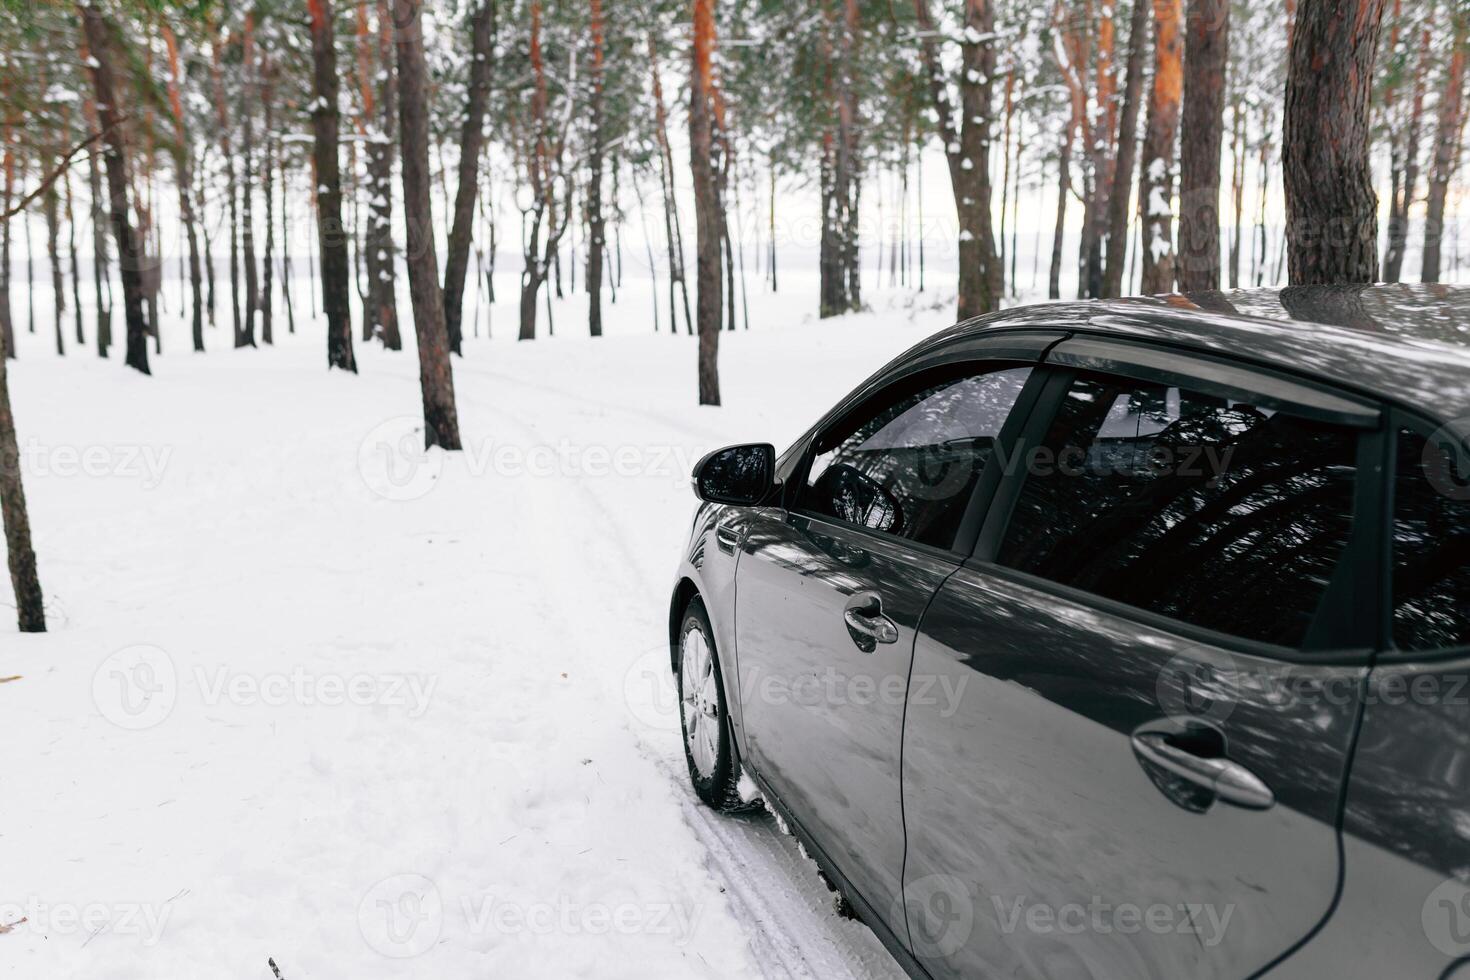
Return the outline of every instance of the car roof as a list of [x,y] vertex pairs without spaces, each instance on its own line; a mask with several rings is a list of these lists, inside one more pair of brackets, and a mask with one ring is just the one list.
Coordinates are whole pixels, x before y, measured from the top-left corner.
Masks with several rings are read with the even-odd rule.
[[1406,285],[1318,286],[1167,295],[1123,300],[1042,304],[995,313],[961,323],[921,344],[914,354],[942,344],[995,331],[1050,329],[1152,342],[1226,356],[1275,369],[1297,373],[1403,405],[1444,421],[1470,416],[1470,286]]

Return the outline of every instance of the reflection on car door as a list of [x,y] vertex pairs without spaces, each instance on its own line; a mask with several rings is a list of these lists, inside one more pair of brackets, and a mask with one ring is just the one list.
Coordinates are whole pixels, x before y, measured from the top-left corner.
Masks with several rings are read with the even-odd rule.
[[749,511],[742,530],[737,577],[736,627],[739,689],[748,761],[850,883],[859,900],[902,936],[901,881],[904,841],[899,779],[899,754],[906,689],[916,626],[935,592],[960,561],[951,549],[995,440],[1030,371],[1012,364],[996,370],[973,368],[904,384],[881,394],[850,418],[815,438],[809,481],[801,477],[792,512],[771,507]]
[[[1371,459],[1373,412],[1331,423],[1297,414],[1278,399],[1254,402],[1235,390],[1193,391],[1169,384],[1068,371],[1057,375],[1055,409],[1039,409],[1028,432],[1040,445],[997,496],[973,559],[946,581],[925,615],[914,657],[902,769],[909,851],[904,874],[909,931],[916,954],[935,977],[1243,977],[1269,964],[1309,934],[1330,908],[1339,870],[1335,824],[1346,763],[1359,713],[1363,672],[1350,656],[1298,656],[1302,647],[1329,647],[1362,620],[1336,611],[1352,605],[1352,565],[1372,566],[1358,471]],[[916,697],[922,683],[960,691],[950,703]]]

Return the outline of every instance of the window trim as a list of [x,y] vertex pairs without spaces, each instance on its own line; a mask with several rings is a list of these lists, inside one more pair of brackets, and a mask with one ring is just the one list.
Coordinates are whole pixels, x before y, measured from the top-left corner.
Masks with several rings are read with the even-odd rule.
[[[1379,623],[1393,610],[1374,603],[1367,609],[1353,609],[1349,636],[1357,641],[1316,648],[1307,646],[1319,633],[1319,620],[1337,614],[1351,597],[1381,591],[1381,563],[1351,562],[1353,552],[1383,556],[1385,531],[1382,518],[1384,468],[1380,465],[1365,473],[1364,462],[1387,451],[1384,424],[1388,413],[1380,406],[1371,408],[1377,425],[1358,432],[1357,462],[1352,531],[1347,547],[1308,627],[1300,649],[1214,631],[1000,564],[997,557],[1028,477],[1025,466],[1003,476],[965,567],[1017,582],[1055,597],[1217,647],[1291,663],[1355,666],[1370,663],[1381,648]],[[1073,381],[1080,373],[1102,373],[1133,381],[1166,383],[1151,363],[1135,364],[1126,356],[1105,367],[1094,361],[1085,367],[1054,364],[1051,355],[1032,378],[1043,377],[1044,391],[1031,411],[1013,454],[1042,444]],[[1238,374],[1227,391],[1207,378],[1196,381],[1189,368],[1202,360],[1217,368],[1224,359],[1169,352],[1171,363],[1168,383],[1226,397],[1254,396],[1254,389],[1238,385],[1262,374],[1274,382],[1281,377],[1246,365],[1227,362]],[[1121,353],[1140,345],[1114,340],[1108,345]],[[1339,425],[1344,422],[1321,419]]]
[[[832,411],[804,438],[802,458],[792,470],[782,496],[783,507],[792,515],[825,523],[837,528],[852,529],[877,538],[960,561],[970,554],[989,505],[989,499],[1002,480],[999,457],[1010,454],[1015,434],[1026,424],[1040,394],[1039,378],[1045,374],[1044,353],[1068,336],[1062,332],[1027,332],[1023,336],[1005,335],[968,339],[935,351],[867,383]],[[979,476],[964,509],[953,543],[945,548],[897,535],[884,533],[803,507],[801,498],[807,487],[811,466],[828,433],[847,426],[877,402],[889,403],[906,390],[917,391],[927,386],[926,380],[940,376],[973,377],[971,366],[995,365],[995,371],[1028,368],[1030,372],[996,439],[997,447]]]

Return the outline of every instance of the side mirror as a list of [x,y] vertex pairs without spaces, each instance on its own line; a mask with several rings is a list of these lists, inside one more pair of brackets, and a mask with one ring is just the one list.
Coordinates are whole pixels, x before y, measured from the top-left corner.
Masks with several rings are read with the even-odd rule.
[[708,453],[696,465],[693,472],[693,481],[696,495],[705,502],[750,506],[757,504],[768,496],[774,487],[775,451],[771,444],[748,444],[728,447]]

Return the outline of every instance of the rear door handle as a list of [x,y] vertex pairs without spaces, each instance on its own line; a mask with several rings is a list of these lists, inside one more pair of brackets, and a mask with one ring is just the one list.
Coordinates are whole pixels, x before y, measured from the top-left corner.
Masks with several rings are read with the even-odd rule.
[[1249,809],[1266,809],[1274,804],[1274,794],[1262,780],[1243,766],[1226,758],[1202,756],[1170,741],[1170,736],[1165,732],[1143,731],[1132,735],[1133,750],[1142,758],[1177,776],[1214,793],[1221,800]]
[[854,594],[846,604],[843,615],[844,621],[854,642],[865,652],[872,652],[877,644],[892,644],[898,640],[898,628],[890,618],[883,614],[881,597],[875,592],[867,591]]

